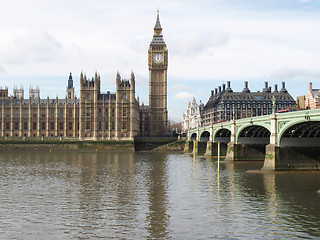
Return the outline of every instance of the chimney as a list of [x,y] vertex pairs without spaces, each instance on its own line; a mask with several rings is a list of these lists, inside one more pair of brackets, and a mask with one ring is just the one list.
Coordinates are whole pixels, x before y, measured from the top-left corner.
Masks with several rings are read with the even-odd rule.
[[281,92],[285,92],[286,94],[287,91],[285,87],[285,82],[282,82],[282,87]]
[[246,80],[244,83],[244,88],[242,92],[250,92],[250,90],[248,88],[248,83]]
[[311,93],[312,89],[312,82],[309,82],[309,90]]
[[222,84],[223,90],[224,92],[225,90],[225,84]]
[[268,87],[268,82],[265,82],[265,89],[264,87],[263,92],[268,92],[269,88]]
[[211,91],[211,96],[215,95],[214,94],[214,91],[212,89]]
[[221,86],[217,87],[219,88],[219,93],[221,93]]
[[227,87],[226,91],[228,92],[232,92],[232,89],[230,87],[230,81],[227,81]]
[[217,88],[215,88],[215,96],[217,93]]
[[278,92],[278,85],[276,83],[274,86],[275,91],[274,89],[274,92]]

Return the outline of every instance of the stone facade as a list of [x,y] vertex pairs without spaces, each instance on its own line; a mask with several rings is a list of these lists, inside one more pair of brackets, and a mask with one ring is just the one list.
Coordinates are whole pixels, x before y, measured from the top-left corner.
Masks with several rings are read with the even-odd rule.
[[309,89],[305,100],[305,108],[308,109],[315,109],[320,108],[320,89],[312,89],[312,84],[310,81],[309,85]]
[[288,92],[285,87],[285,83],[283,81],[281,90],[279,92],[276,84],[273,93],[267,82],[265,82],[265,87],[262,92],[251,92],[248,87],[248,82],[245,82],[244,89],[240,92],[233,92],[230,86],[230,82],[227,82],[227,88],[224,84],[214,91],[211,91],[211,95],[203,110],[203,124],[206,125],[223,121],[228,121],[233,119],[237,119],[271,114],[273,110],[276,112],[287,109],[292,110],[296,108],[296,102]]
[[201,118],[202,113],[203,105],[200,100],[200,102],[199,106],[196,102],[194,96],[190,102],[188,102],[186,113],[183,113],[182,120],[182,132],[186,133],[188,130],[189,129],[197,128],[198,127],[202,126],[202,116]]
[[72,76],[70,73],[68,84],[66,99],[40,99],[38,90],[35,98],[34,91],[29,91],[29,99],[13,97],[2,97],[0,100],[0,114],[1,118],[0,133],[0,137],[44,137],[48,138],[52,137],[75,138],[82,140],[115,139],[132,140],[134,136],[139,135],[139,124],[140,120],[139,109],[139,105],[135,97],[135,78],[133,72],[130,80],[122,80],[118,72],[116,79],[116,93],[111,95],[109,91],[105,94],[100,93],[100,76],[96,73],[93,79],[89,80],[81,72],[80,81],[80,98],[78,99],[74,96],[74,92]]
[[135,136],[152,137],[160,137],[167,136],[168,132],[167,89],[167,81],[168,51],[162,35],[162,29],[160,23],[158,11],[156,24],[154,28],[154,35],[148,51],[149,79],[149,106],[139,105],[139,101],[135,97],[135,77],[132,71],[130,80],[122,79],[119,73],[116,74],[116,93],[101,93],[101,77],[97,72],[92,79],[87,78],[85,74],[81,73],[80,78],[80,95],[79,100],[75,95],[75,90],[73,86],[73,79],[71,73],[70,74],[66,91],[66,97],[63,99],[54,98],[56,99],[41,99],[39,88],[29,90],[29,99],[24,99],[24,93],[23,89],[14,89],[13,96],[8,96],[8,89],[0,89],[0,137],[8,137],[12,138],[16,137],[55,138],[59,137],[68,138],[77,138],[80,140],[97,140],[101,139],[124,140],[133,140]]

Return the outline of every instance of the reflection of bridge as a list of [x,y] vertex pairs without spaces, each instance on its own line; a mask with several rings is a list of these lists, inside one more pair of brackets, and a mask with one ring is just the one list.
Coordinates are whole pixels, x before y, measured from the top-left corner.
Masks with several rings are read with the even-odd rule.
[[194,148],[197,152],[201,145],[205,144],[206,155],[214,155],[217,142],[227,144],[226,152],[226,160],[261,160],[265,160],[263,169],[269,170],[292,169],[307,169],[320,167],[320,157],[317,150],[320,150],[320,109],[308,110],[285,113],[281,113],[242,119],[210,125],[188,131],[188,140],[186,146],[187,149]]

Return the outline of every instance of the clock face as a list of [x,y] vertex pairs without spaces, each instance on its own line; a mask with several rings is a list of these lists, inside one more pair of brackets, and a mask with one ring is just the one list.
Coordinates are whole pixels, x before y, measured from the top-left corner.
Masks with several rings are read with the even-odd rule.
[[158,64],[162,62],[163,60],[163,55],[159,53],[155,54],[154,53],[153,60],[154,62]]

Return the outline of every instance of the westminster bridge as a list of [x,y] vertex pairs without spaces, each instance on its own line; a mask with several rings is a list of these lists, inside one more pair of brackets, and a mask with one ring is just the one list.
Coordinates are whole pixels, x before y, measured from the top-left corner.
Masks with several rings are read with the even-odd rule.
[[221,154],[225,156],[225,160],[264,160],[263,170],[316,169],[320,168],[320,108],[313,110],[307,110],[273,114],[229,121],[209,125],[189,130],[187,135],[186,150],[196,153],[202,152],[206,155],[217,155],[217,148],[221,146]]

